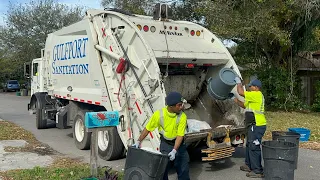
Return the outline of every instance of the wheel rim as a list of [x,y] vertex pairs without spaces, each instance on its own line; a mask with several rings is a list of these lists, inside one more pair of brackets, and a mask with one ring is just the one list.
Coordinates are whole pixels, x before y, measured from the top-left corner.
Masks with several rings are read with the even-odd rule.
[[108,131],[99,131],[98,134],[98,145],[99,149],[103,151],[107,150],[109,141]]
[[84,137],[84,127],[83,123],[81,119],[80,119],[76,121],[75,128],[75,135],[78,142],[82,142],[82,141]]

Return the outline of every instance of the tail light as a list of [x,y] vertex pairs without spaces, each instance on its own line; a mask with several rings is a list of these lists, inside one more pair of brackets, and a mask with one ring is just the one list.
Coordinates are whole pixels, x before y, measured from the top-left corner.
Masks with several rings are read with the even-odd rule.
[[173,66],[180,66],[180,63],[171,63],[168,65]]
[[195,35],[195,31],[193,30],[192,29],[190,33],[192,37],[193,36]]
[[196,30],[196,35],[199,36],[201,35],[199,34],[201,34],[199,30],[197,32]]
[[137,26],[140,31],[142,28],[142,27],[139,23]]
[[147,32],[149,31],[149,28],[146,24],[143,28],[144,31]]
[[150,31],[154,33],[156,30],[155,26],[151,26]]
[[243,133],[241,136],[241,140],[244,140],[245,139],[245,135]]
[[236,141],[239,141],[240,139],[240,135],[237,135],[236,137]]
[[188,64],[187,63],[186,68],[194,68],[194,64]]

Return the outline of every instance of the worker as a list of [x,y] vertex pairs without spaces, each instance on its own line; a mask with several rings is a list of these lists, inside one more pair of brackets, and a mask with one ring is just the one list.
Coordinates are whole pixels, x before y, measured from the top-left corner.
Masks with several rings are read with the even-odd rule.
[[156,111],[152,116],[135,144],[133,146],[139,149],[141,143],[148,134],[158,128],[160,135],[160,153],[168,155],[170,160],[164,173],[163,180],[168,180],[168,172],[172,165],[171,161],[173,161],[174,166],[176,170],[179,180],[189,180],[189,157],[186,146],[184,142],[184,138],[187,122],[187,118],[186,114],[182,111],[184,107],[184,103],[186,102],[180,93],[176,92],[170,92],[166,98],[166,107]]
[[235,103],[246,110],[245,113],[245,123],[247,130],[246,154],[245,159],[245,165],[241,166],[240,170],[248,172],[246,175],[247,177],[256,178],[260,178],[264,177],[263,173],[263,169],[261,163],[261,149],[260,144],[266,130],[266,126],[267,122],[264,113],[264,106],[265,100],[263,95],[261,91],[262,85],[261,81],[257,79],[252,80],[249,84],[249,91],[244,91],[243,86],[239,77],[235,77],[235,81],[237,84],[237,91],[239,95],[244,97],[244,102],[243,102],[236,98],[234,98]]

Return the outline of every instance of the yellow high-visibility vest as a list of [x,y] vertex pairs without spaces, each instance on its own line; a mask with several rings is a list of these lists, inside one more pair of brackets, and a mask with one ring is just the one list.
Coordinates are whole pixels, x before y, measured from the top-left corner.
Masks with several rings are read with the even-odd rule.
[[244,92],[245,100],[244,105],[246,109],[247,112],[253,112],[255,117],[256,122],[256,126],[262,126],[267,124],[266,119],[264,113],[265,100],[263,95],[261,91],[246,91]]

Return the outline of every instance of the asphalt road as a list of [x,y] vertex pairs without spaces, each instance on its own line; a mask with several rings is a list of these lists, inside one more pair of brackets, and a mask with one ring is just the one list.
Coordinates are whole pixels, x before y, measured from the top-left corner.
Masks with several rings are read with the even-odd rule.
[[[0,93],[0,118],[13,122],[32,132],[38,140],[50,146],[57,151],[69,157],[81,159],[86,162],[90,163],[90,150],[85,151],[79,150],[75,147],[72,136],[72,129],[68,129],[62,130],[54,128],[42,130],[37,130],[35,126],[35,115],[30,115],[27,109],[27,104],[29,101],[29,97],[15,96],[15,93]],[[244,162],[244,148],[238,148],[234,154],[234,156],[223,161],[207,162],[202,162],[198,159],[192,160],[190,163],[190,175],[192,180],[212,179],[223,180],[241,180],[250,179],[245,176],[246,173],[239,170],[239,166]],[[298,168],[295,172],[295,180],[316,180],[320,179],[320,152],[303,149],[299,150]],[[99,160],[99,164],[102,166],[110,166],[117,170],[122,170],[124,167],[125,159],[114,161],[109,161]],[[175,171],[173,170],[170,175],[170,179],[175,180],[176,178]],[[195,157],[197,154],[190,154],[191,157]]]

